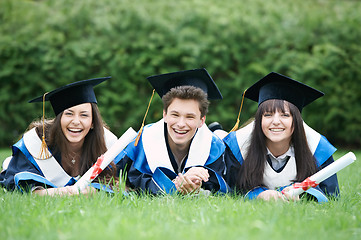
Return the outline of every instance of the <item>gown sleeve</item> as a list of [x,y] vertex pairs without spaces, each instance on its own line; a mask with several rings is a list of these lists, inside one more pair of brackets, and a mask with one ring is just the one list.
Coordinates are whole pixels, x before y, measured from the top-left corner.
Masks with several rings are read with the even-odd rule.
[[158,195],[165,192],[161,189],[161,188],[154,180],[152,175],[151,174],[143,173],[136,169],[132,163],[128,172],[128,177],[127,182],[130,188],[134,189],[135,190],[140,193],[149,193],[153,195]]
[[[117,156],[114,161],[116,165],[117,171],[117,176],[118,176],[122,177],[123,179],[126,178],[129,171],[130,167],[132,164],[132,160],[126,155],[122,156]],[[121,173],[121,176],[120,175]]]
[[[169,170],[165,169],[158,168],[154,174],[143,173],[136,169],[133,164],[132,164],[129,170],[128,175],[128,179],[129,187],[134,189],[140,192],[146,192],[151,194],[156,195],[163,193],[168,193],[176,190],[175,186],[171,182],[177,175]],[[220,191],[221,192],[227,192],[228,186],[223,179],[222,176],[224,169],[223,154],[217,160],[210,164],[206,166],[200,166],[209,170],[210,177],[208,181],[202,183],[202,188],[209,191],[214,192]],[[184,171],[190,170],[189,168]],[[161,173],[161,175],[157,174]]]
[[[340,192],[339,193],[339,188],[337,176],[336,174],[332,175],[332,176],[320,183],[318,187],[320,188],[320,190],[328,196],[334,197],[338,197]],[[320,170],[324,168],[334,162],[333,156],[332,156],[322,164],[318,170]]]
[[223,176],[229,187],[232,192],[236,192],[238,190],[236,189],[240,170],[241,166],[240,162],[238,161],[228,146],[226,144],[225,154],[224,152],[225,170]]
[[[35,174],[42,175],[38,169],[29,161],[21,151],[18,151],[12,158],[7,169],[0,174],[0,185],[11,191],[15,190],[16,185],[15,182],[14,177],[17,173],[22,172],[30,172]],[[34,181],[28,180],[30,181],[25,181],[22,186],[25,191],[30,191],[31,188],[37,185],[41,185],[41,184]]]
[[213,193],[219,192],[223,193],[227,193],[230,192],[230,188],[228,184],[224,178],[225,174],[226,167],[225,164],[224,154],[222,154],[217,160],[212,163],[203,167],[207,168],[206,169],[210,170],[209,173],[210,177],[208,181],[202,183],[202,187],[203,189],[211,191]]

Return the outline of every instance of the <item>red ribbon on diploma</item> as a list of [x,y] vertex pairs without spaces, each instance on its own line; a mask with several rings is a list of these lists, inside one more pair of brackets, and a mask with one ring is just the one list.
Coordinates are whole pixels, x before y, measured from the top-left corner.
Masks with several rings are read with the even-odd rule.
[[93,165],[93,169],[94,168],[90,178],[92,180],[96,178],[102,171],[102,168],[101,170],[100,166],[104,159],[104,155],[100,155],[102,156],[98,157],[97,162]]
[[303,182],[299,183],[294,183],[293,186],[295,188],[301,188],[305,191],[312,187],[312,188],[317,186],[320,184],[318,184],[314,181],[309,178],[311,177],[306,178]]

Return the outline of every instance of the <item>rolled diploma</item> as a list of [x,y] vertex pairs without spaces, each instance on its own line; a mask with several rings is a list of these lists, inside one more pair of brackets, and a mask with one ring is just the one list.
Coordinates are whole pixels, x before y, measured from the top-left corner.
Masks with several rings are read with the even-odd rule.
[[[319,171],[313,175],[309,177],[310,180],[315,182],[317,185],[331,176],[344,168],[352,163],[356,160],[356,157],[354,153],[350,152],[340,158],[336,161],[324,168]],[[293,188],[288,191],[287,190],[287,195],[292,197],[297,196],[304,192],[305,190],[301,187],[299,187],[295,188],[293,183]]]
[[[98,161],[102,161],[100,165],[100,169],[103,170],[107,167],[122,150],[137,136],[137,132],[135,132],[133,128],[130,127],[109,149],[105,152],[102,159],[98,158],[97,162]],[[74,186],[78,187],[79,191],[84,189],[90,184],[92,180],[91,177],[94,170],[94,166],[98,163],[95,163],[74,185]]]

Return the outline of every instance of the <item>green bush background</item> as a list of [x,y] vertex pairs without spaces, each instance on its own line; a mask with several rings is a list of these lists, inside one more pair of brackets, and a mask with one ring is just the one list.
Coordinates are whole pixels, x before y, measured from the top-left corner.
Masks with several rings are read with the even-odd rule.
[[[306,122],[325,136],[338,147],[361,147],[361,141],[361,66],[360,23],[361,1],[335,1],[307,0],[301,1],[271,0],[267,1],[259,0],[209,0],[163,1],[137,0],[37,1],[2,0],[0,4],[0,127],[0,146],[5,147],[12,145],[33,119],[41,117],[42,111],[41,103],[28,104],[27,101],[55,88],[74,81],[105,76],[113,76],[110,80],[96,88],[100,110],[104,119],[115,133],[119,136],[130,126],[138,131],[152,91],[146,77],[151,75],[196,68],[206,68],[216,82],[224,97],[223,101],[213,102],[206,122],[220,121],[226,130],[230,130],[235,123],[243,91],[254,82],[272,71],[279,72],[323,91],[326,95],[303,110],[303,116]],[[150,123],[162,117],[160,97],[155,96],[146,122]],[[240,122],[244,122],[254,114],[258,104],[245,100]],[[48,103],[46,110],[46,117],[54,117]]]

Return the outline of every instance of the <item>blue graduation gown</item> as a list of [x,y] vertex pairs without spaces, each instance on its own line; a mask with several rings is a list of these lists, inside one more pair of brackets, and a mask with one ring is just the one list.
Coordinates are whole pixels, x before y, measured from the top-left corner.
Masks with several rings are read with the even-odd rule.
[[[30,191],[33,186],[42,186],[48,188],[53,188],[73,185],[77,180],[67,174],[62,167],[60,156],[53,156],[53,158],[48,160],[42,160],[38,161],[32,156],[39,156],[36,151],[40,150],[41,141],[33,128],[32,130],[24,134],[23,138],[18,141],[12,148],[13,154],[12,158],[7,168],[0,175],[0,185],[11,191],[18,189],[22,191]],[[108,130],[104,128],[105,134],[105,140],[108,148],[117,140],[116,136]],[[99,184],[95,183],[93,186],[97,188],[102,188]],[[49,149],[50,153],[51,149]]]
[[[156,123],[145,126],[140,139],[138,145],[134,147],[134,141],[129,144],[118,156],[115,160],[118,168],[127,171],[127,183],[130,187],[142,192],[148,192],[152,194],[169,193],[176,192],[176,187],[172,181],[178,174],[178,168],[166,139],[167,135],[165,122],[161,120]],[[225,146],[221,139],[212,133],[204,123],[197,131],[192,140],[188,156],[184,161],[180,172],[184,173],[192,167],[201,166],[207,169],[210,175],[210,179],[202,184],[202,188],[211,191],[224,193],[228,191],[228,186],[222,177],[225,165],[223,155]]]
[[[243,128],[229,134],[223,139],[226,145],[225,155],[226,169],[225,175],[224,177],[231,189],[235,190],[238,179],[238,175],[249,145],[250,136],[253,130],[253,122]],[[315,158],[319,170],[334,162],[332,155],[336,150],[327,140],[326,138],[315,131],[304,123],[305,132],[309,147]],[[339,189],[337,176],[335,173],[334,175],[320,183],[317,187],[310,189],[306,192],[316,198],[320,202],[328,201],[326,195],[337,197],[339,193]],[[259,194],[268,188],[258,187],[247,193],[246,197],[251,199],[256,198]],[[284,186],[279,189],[282,190],[285,186]]]

